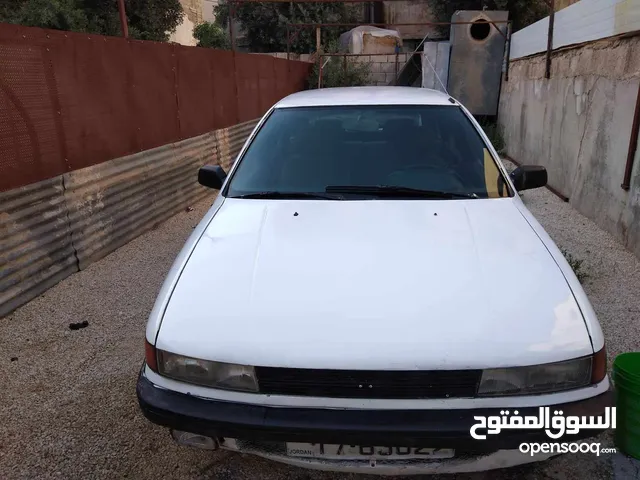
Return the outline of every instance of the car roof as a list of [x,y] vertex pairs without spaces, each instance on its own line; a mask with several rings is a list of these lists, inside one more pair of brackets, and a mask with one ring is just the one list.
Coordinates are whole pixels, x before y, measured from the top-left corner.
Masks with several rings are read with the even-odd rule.
[[425,88],[389,86],[391,87],[353,87],[325,88],[301,91],[288,96],[278,102],[274,108],[287,108],[312,106],[373,105],[445,105],[450,106],[458,104],[450,96],[441,92]]

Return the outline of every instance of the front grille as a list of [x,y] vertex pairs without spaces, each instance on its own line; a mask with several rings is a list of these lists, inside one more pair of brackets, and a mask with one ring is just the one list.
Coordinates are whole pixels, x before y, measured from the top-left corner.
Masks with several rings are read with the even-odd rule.
[[482,370],[405,371],[337,370],[276,368],[270,367],[255,367],[260,393],[273,394],[341,398],[414,399],[425,399],[467,397],[475,397]]

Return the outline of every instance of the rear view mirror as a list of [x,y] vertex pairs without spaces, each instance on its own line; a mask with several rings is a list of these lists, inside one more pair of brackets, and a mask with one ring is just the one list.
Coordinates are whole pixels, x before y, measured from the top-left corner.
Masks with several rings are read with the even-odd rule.
[[509,175],[517,191],[519,191],[546,186],[548,178],[546,168],[542,166],[530,165],[524,165],[517,168]]
[[198,176],[198,182],[202,185],[210,188],[220,190],[226,178],[227,174],[221,166],[217,165],[205,165],[199,169]]

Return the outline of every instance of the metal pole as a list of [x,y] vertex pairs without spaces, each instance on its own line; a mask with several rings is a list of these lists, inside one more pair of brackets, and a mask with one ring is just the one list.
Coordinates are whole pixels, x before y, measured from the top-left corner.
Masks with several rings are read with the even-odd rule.
[[553,47],[554,20],[555,18],[555,0],[550,0],[550,4],[549,2],[551,12],[549,17],[548,40],[547,44],[546,61],[546,65],[545,78],[549,79],[551,72],[551,55]]
[[118,4],[120,21],[121,25],[122,35],[124,38],[128,38],[129,36],[128,30],[128,26],[124,1],[125,0],[118,0]]
[[318,74],[318,88],[321,88],[322,74],[322,67],[321,44],[321,31],[320,27],[316,27],[316,54],[318,58],[318,67],[319,65]]
[[231,47],[231,50],[234,51],[236,50],[235,37],[233,23],[234,23],[235,9],[234,2],[235,1],[231,0],[229,2],[229,31]]
[[630,185],[635,155],[637,150],[640,125],[640,85],[639,83],[635,111],[632,126],[628,153],[623,182],[621,188],[628,191],[630,189]]
[[290,60],[290,28],[288,23],[286,26],[287,50],[287,60]]
[[512,25],[510,22],[507,26],[507,38],[506,42],[505,69],[505,81],[508,82],[509,78],[510,57],[511,41],[512,29]]
[[395,52],[396,50],[395,59],[395,74],[394,85],[397,83],[399,70],[399,49],[397,44],[396,43]]

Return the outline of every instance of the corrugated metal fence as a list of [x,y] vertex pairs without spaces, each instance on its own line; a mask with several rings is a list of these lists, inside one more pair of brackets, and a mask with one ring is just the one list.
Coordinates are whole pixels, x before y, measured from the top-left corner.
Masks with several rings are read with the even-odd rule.
[[126,39],[0,24],[0,191],[5,191],[106,161],[197,136],[259,117],[275,102],[290,93],[304,89],[310,66],[308,62],[289,61],[273,57]]
[[229,168],[258,121],[253,120],[228,128],[215,131],[186,140],[98,164],[0,194],[0,237],[2,241],[0,254],[0,318],[40,294],[67,276],[96,261],[195,202],[213,193],[197,183],[197,169],[205,163],[217,163]]

